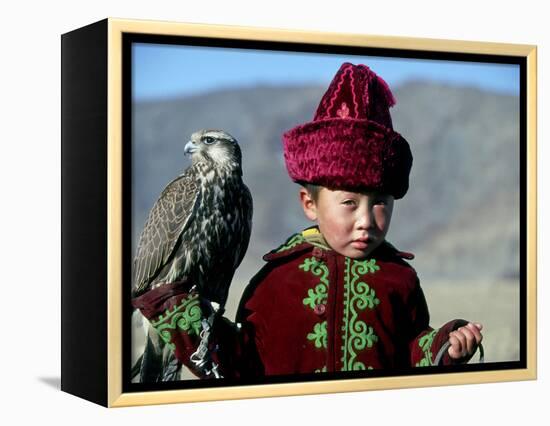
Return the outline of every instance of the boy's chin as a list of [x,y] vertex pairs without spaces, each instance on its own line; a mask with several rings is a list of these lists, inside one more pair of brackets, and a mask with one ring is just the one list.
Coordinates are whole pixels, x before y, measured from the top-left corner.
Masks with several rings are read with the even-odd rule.
[[376,247],[369,247],[365,249],[350,248],[346,250],[345,249],[345,253],[339,253],[350,258],[358,260],[363,260],[369,257]]

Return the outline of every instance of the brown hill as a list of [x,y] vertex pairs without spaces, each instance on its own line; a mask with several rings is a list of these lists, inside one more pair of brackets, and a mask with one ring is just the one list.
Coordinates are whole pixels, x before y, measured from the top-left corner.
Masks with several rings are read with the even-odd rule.
[[[414,157],[410,191],[405,198],[397,202],[388,239],[401,249],[414,252],[417,256],[413,263],[422,279],[466,280],[474,278],[517,278],[519,270],[519,98],[512,96],[492,93],[470,88],[453,87],[419,81],[407,84],[394,90],[398,102],[392,113],[395,128],[409,141]],[[254,197],[255,207],[252,239],[248,253],[235,278],[233,297],[238,297],[243,286],[263,263],[260,257],[298,229],[309,225],[297,204],[297,186],[289,181],[284,166],[280,139],[282,132],[311,118],[324,91],[324,87],[261,87],[225,90],[185,98],[136,104],[133,119],[133,166],[134,246],[148,212],[164,185],[190,164],[183,154],[183,148],[191,133],[201,128],[222,128],[240,140],[243,153],[244,178]]]

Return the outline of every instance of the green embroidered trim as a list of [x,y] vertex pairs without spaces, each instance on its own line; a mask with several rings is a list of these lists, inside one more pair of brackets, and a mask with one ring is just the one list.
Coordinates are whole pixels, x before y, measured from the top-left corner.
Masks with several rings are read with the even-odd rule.
[[278,253],[291,249],[300,244],[301,244],[306,241],[304,237],[300,234],[296,234],[293,236],[274,252]]
[[323,320],[323,322],[315,324],[313,333],[308,333],[307,339],[314,342],[316,348],[327,348],[327,322]]
[[201,328],[201,321],[202,313],[200,307],[198,293],[186,299],[183,299],[181,303],[173,308],[173,310],[166,310],[165,315],[160,315],[157,320],[151,323],[165,343],[174,351],[176,346],[171,342],[171,337],[170,330],[174,330],[179,329],[189,333],[189,335],[199,335]]
[[[305,260],[299,267],[302,271],[311,273],[320,279],[320,282],[312,289],[308,289],[307,296],[303,300],[303,304],[313,310],[317,304],[327,304],[328,294],[329,279],[328,281],[329,271],[327,265],[322,261],[314,257],[312,257]],[[322,348],[327,349],[327,320],[314,324],[313,332],[307,333],[307,339],[313,342],[316,348],[320,349]],[[314,370],[318,372],[326,371],[326,366],[319,370]]]
[[424,353],[424,357],[417,364],[416,362],[416,367],[420,367],[431,366],[433,365],[431,348],[434,338],[438,331],[439,330],[434,330],[420,338],[418,343],[420,347]]
[[367,367],[362,363],[355,360],[357,356],[357,352],[372,347],[378,341],[378,337],[374,332],[373,328],[369,326],[363,321],[357,320],[358,314],[358,310],[373,309],[380,303],[374,290],[370,288],[368,284],[360,280],[362,276],[368,273],[374,273],[381,269],[376,263],[375,259],[360,261],[351,259],[346,257],[345,263],[346,267],[344,281],[344,316],[342,329],[343,333],[343,344],[342,348],[343,355],[341,359],[342,363],[342,371],[365,370]]
[[320,282],[312,289],[308,289],[308,297],[303,299],[303,304],[310,307],[312,310],[317,305],[321,303],[327,304],[327,297],[329,281],[328,280],[329,270],[325,263],[316,259],[314,256],[305,260],[299,267],[301,269],[305,272],[310,272],[316,276],[320,277]]
[[[366,260],[362,261],[354,260],[353,263],[353,268],[357,270],[353,272],[355,273],[353,274],[359,274],[363,275],[370,272],[370,273],[374,273],[380,270],[380,268],[377,264],[376,266],[376,262],[375,258],[370,260]],[[347,259],[348,261],[349,263],[349,259]]]

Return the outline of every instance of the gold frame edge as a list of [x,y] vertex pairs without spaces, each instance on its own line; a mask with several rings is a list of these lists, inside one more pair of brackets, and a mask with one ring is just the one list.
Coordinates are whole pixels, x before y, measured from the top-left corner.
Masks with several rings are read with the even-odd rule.
[[[537,154],[536,150],[537,100],[537,48],[533,45],[368,35],[207,24],[108,18],[108,136],[107,199],[108,254],[107,265],[108,287],[107,325],[108,347],[108,406],[112,407],[268,397],[436,386],[459,385],[510,381],[533,380],[537,378],[536,367],[537,358],[536,263],[536,225],[537,215],[536,172]],[[122,33],[132,33],[236,39],[261,40],[267,41],[375,47],[380,48],[514,56],[525,57],[527,61],[527,162],[528,168],[527,185],[530,190],[527,195],[527,234],[528,238],[527,257],[527,320],[528,324],[527,345],[527,368],[525,369],[360,379],[349,379],[337,381],[252,385],[218,388],[122,393],[122,317],[121,313],[122,273]]]

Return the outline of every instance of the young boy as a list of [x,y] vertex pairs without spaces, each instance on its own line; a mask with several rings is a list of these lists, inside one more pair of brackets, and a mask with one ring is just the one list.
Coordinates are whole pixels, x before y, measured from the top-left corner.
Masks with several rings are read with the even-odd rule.
[[[215,319],[209,340],[210,357],[202,367],[189,360],[196,359],[201,319],[208,317],[207,306],[195,291],[176,283],[153,290],[134,302],[157,329],[164,341],[174,349],[176,357],[201,377],[215,376],[256,378],[260,376],[375,369],[406,369],[412,367],[433,365],[439,351],[443,348],[441,363],[445,365],[468,362],[482,339],[481,325],[459,320],[451,321],[434,331],[429,325],[429,314],[416,272],[404,259],[411,260],[414,255],[399,251],[385,240],[390,224],[395,200],[403,197],[407,191],[412,155],[407,141],[393,129],[389,109],[395,102],[388,85],[366,66],[344,63],[338,71],[321,101],[312,122],[298,126],[284,134],[284,158],[291,179],[302,185],[299,196],[305,215],[317,225],[291,236],[282,246],[263,256],[267,263],[251,281],[242,298],[235,323],[221,317]],[[451,344],[447,351],[444,346],[448,340]]]

